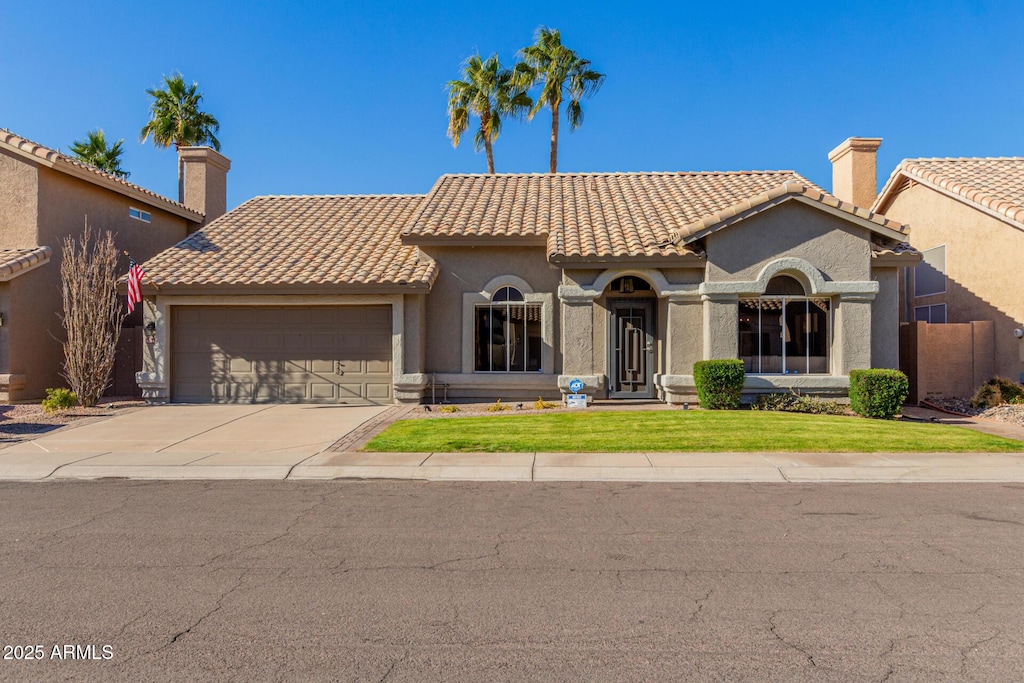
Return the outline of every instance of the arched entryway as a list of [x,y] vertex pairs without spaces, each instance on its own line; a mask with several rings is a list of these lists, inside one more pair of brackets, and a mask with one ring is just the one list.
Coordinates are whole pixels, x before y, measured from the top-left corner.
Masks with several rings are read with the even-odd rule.
[[650,283],[637,276],[625,275],[611,281],[604,292],[609,313],[608,336],[608,397],[615,399],[638,399],[655,398],[655,334],[656,294]]

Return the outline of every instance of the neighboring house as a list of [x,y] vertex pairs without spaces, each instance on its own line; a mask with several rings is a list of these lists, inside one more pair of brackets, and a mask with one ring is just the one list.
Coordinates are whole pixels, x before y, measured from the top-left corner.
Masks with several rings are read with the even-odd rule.
[[217,402],[282,401],[381,403],[450,399],[522,400],[558,396],[577,377],[591,397],[657,399],[674,402],[695,400],[692,364],[704,358],[741,358],[747,367],[747,392],[791,390],[845,396],[850,369],[898,365],[898,269],[921,258],[906,243],[905,227],[830,195],[793,171],[760,172],[491,175],[446,175],[424,196],[256,197],[146,262],[146,318],[155,324],[155,344],[147,347],[139,384],[153,400]]
[[[993,321],[996,374],[1024,381],[1024,348],[1020,339],[1024,325],[1024,290],[1021,285],[1024,262],[1024,158],[962,158],[906,159],[896,168],[873,204],[874,210],[908,225],[914,245],[923,252],[923,262],[905,273],[903,320],[936,323],[968,323],[974,321]],[[975,386],[989,377],[976,377]]]
[[[129,251],[135,259],[144,260],[184,238],[226,210],[225,182],[230,161],[209,148],[182,148],[186,172],[182,202],[176,202],[0,128],[0,401],[41,398],[48,387],[66,386],[62,373],[64,332],[58,314],[62,311],[60,265],[64,237],[81,233],[87,219],[92,229],[113,231],[118,248]],[[128,323],[141,325],[141,317],[137,312]],[[127,257],[121,266],[127,271]]]

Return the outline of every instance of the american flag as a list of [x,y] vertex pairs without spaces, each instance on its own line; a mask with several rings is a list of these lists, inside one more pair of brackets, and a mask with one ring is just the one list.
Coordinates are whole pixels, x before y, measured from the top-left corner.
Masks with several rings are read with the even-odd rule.
[[129,256],[129,267],[127,279],[128,292],[127,293],[127,307],[129,313],[133,312],[135,305],[142,301],[141,284],[142,279],[145,273],[141,266],[133,259]]

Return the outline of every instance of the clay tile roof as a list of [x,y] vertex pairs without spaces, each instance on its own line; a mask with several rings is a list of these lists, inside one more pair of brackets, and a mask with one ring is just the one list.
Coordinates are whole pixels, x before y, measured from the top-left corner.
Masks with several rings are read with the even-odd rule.
[[19,249],[0,249],[0,281],[6,281],[14,278],[26,270],[48,262],[53,253],[49,246],[36,247]]
[[93,182],[105,184],[114,183],[114,189],[118,187],[140,193],[155,206],[160,207],[161,205],[173,207],[178,214],[185,213],[196,222],[202,222],[203,214],[186,206],[119,177],[101,170],[72,157],[16,135],[8,130],[0,128],[0,144],[4,144],[48,163],[58,170],[66,170],[70,167],[85,172],[85,178]]
[[880,243],[871,242],[871,254],[872,258],[877,258],[887,256],[901,256],[907,254],[915,256],[921,255],[910,243],[897,241],[887,240]]
[[997,158],[925,158],[904,160],[894,171],[876,202],[876,207],[885,205],[902,186],[907,179],[925,184],[943,193],[966,200],[987,212],[1024,227],[1024,157],[1001,157]]
[[423,196],[382,195],[374,196],[266,196],[253,198],[143,264],[148,282],[158,285],[431,285],[436,275],[436,264],[413,247],[400,244],[399,233],[421,207]]
[[726,221],[794,194],[824,204],[897,232],[903,232],[903,226],[861,208],[842,202],[793,171],[743,171],[733,172],[457,175],[442,176],[428,194],[423,210],[402,234],[412,243],[448,238],[546,238],[549,258],[668,256],[702,253],[690,243]]

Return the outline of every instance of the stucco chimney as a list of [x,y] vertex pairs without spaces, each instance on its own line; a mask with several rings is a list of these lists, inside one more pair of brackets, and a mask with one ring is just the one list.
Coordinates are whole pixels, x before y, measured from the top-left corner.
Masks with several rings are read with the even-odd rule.
[[859,207],[870,208],[874,203],[877,192],[876,159],[877,150],[882,142],[882,138],[870,138],[850,137],[829,153],[829,159],[833,167],[833,185],[832,194],[842,200],[850,202]]
[[182,167],[182,179],[179,202],[205,215],[204,225],[226,213],[226,177],[231,165],[231,161],[210,147],[182,147],[178,151]]

